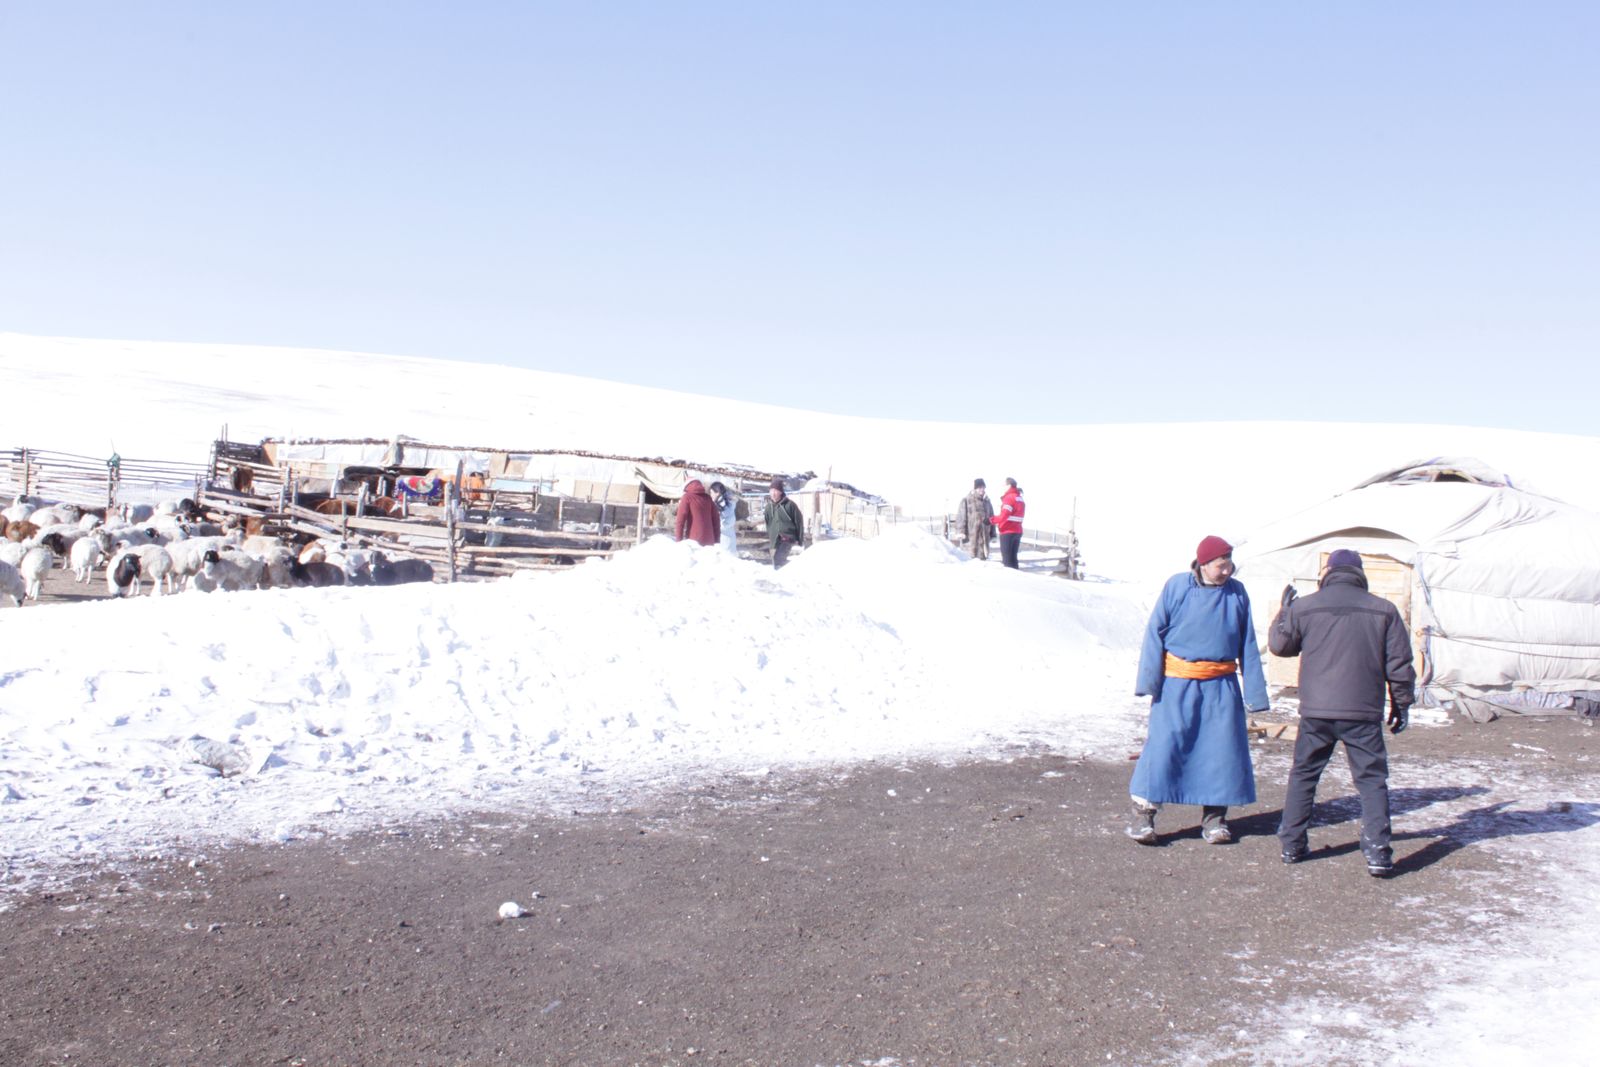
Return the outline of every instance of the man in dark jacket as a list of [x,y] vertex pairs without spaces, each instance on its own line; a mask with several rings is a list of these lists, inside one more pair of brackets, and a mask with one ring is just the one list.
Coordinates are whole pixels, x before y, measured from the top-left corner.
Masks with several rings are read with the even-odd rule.
[[804,539],[804,520],[799,508],[786,494],[782,477],[774,477],[771,483],[770,498],[765,510],[765,521],[775,569],[784,566],[792,549]]
[[1315,593],[1298,600],[1292,584],[1284,589],[1282,606],[1271,627],[1268,645],[1277,656],[1299,656],[1300,725],[1278,833],[1284,863],[1297,863],[1307,855],[1307,835],[1317,783],[1337,743],[1343,742],[1362,808],[1361,846],[1370,874],[1380,878],[1393,871],[1386,752],[1382,730],[1385,720],[1385,688],[1388,699],[1387,725],[1395,735],[1406,728],[1414,695],[1415,674],[1410,641],[1398,609],[1391,602],[1369,593],[1360,554],[1346,548],[1331,552]]
[[691,479],[686,484],[677,509],[675,539],[681,542],[685,537],[703,546],[715,545],[720,537],[720,517],[718,508],[699,479]]

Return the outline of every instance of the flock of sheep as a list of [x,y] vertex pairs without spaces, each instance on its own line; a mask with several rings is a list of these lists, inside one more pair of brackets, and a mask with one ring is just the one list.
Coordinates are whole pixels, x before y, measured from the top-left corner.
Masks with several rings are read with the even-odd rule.
[[8,598],[20,606],[24,599],[39,600],[46,575],[57,566],[70,566],[78,582],[89,583],[101,567],[112,596],[137,595],[149,581],[152,595],[188,590],[219,591],[353,584],[388,585],[433,579],[432,567],[424,560],[388,558],[384,553],[316,540],[300,545],[250,531],[231,517],[220,524],[208,521],[192,501],[124,507],[119,515],[63,503],[47,504],[19,496],[0,516],[0,605]]

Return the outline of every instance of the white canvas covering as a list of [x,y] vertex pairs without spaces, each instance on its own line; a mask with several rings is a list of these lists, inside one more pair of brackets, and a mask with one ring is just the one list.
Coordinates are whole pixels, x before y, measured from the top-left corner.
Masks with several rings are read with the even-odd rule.
[[[1409,569],[1410,624],[1428,697],[1437,702],[1454,701],[1475,718],[1493,714],[1477,703],[1486,700],[1505,709],[1546,713],[1584,707],[1583,699],[1530,698],[1530,694],[1576,694],[1600,692],[1600,515],[1516,487],[1474,461],[1441,459],[1407,466],[1255,532],[1235,554],[1254,606],[1256,629],[1263,646],[1284,585],[1293,582],[1302,593],[1313,591],[1325,554],[1337,548],[1353,549],[1368,558],[1391,559]],[[1476,481],[1428,481],[1429,471],[1449,471],[1452,479],[1469,470]]]

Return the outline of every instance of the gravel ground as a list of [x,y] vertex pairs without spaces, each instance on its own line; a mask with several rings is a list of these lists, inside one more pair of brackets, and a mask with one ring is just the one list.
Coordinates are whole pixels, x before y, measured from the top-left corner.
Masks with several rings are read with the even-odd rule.
[[[1355,795],[1342,773],[1325,777],[1310,862],[1285,868],[1273,836],[1290,749],[1283,741],[1256,745],[1260,803],[1232,813],[1238,843],[1211,847],[1198,840],[1196,808],[1163,812],[1159,847],[1137,847],[1122,836],[1129,762],[1084,761],[1032,750],[1002,762],[862,767],[722,782],[600,813],[530,816],[488,813],[321,840],[167,855],[64,876],[49,890],[10,890],[0,913],[0,1062],[7,1064],[516,1064],[1021,1065],[1177,1062],[1196,1042],[1224,1052],[1206,1062],[1263,1063],[1237,1026],[1292,996],[1369,1002],[1373,991],[1297,961],[1391,943],[1424,905],[1440,936],[1472,932],[1452,890],[1462,876],[1506,887],[1538,873],[1515,870],[1487,847],[1497,833],[1529,833],[1525,823],[1492,819],[1524,790],[1572,798],[1545,830],[1580,829],[1592,821],[1597,731],[1576,720],[1517,720],[1413,729],[1393,743],[1397,876],[1368,878],[1356,846]],[[1403,1026],[1407,1003],[1378,1002],[1370,1009]],[[506,900],[528,909],[521,919],[497,916]]]

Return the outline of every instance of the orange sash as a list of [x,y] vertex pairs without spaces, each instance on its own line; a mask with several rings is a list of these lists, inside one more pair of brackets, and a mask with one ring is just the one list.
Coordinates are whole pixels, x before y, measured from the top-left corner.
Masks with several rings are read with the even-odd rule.
[[1203,680],[1224,677],[1236,672],[1237,664],[1233,661],[1224,662],[1212,661],[1186,661],[1168,652],[1165,655],[1164,674],[1168,677]]

